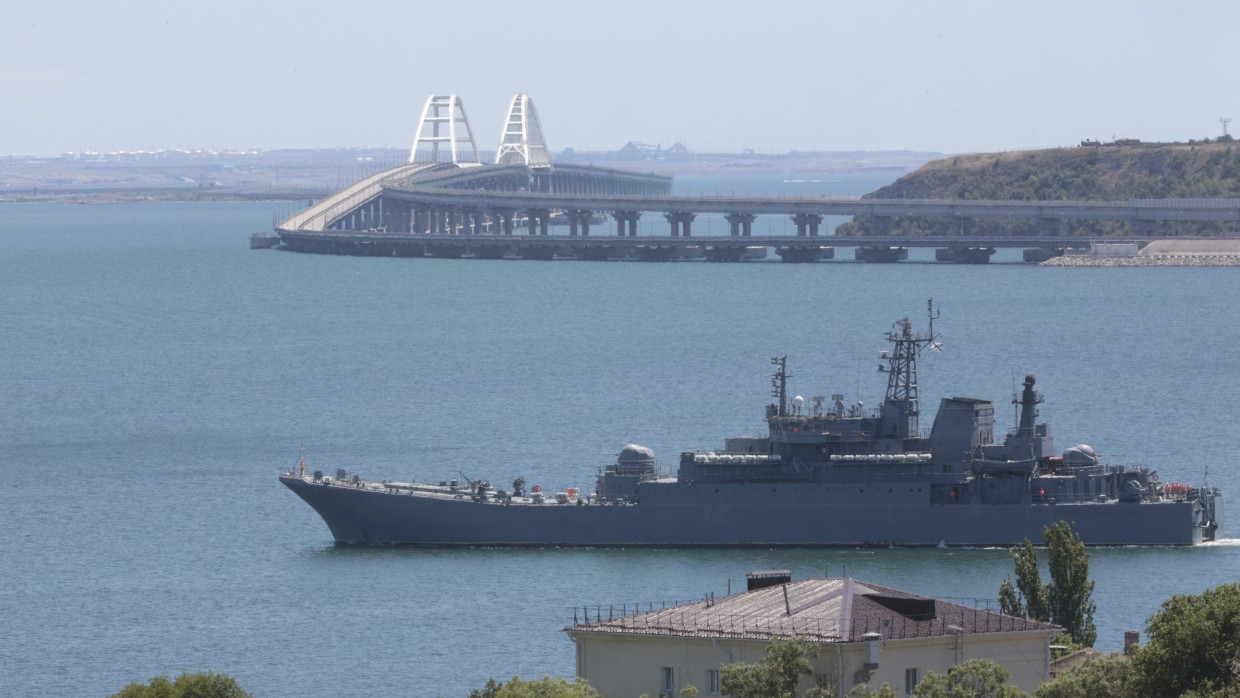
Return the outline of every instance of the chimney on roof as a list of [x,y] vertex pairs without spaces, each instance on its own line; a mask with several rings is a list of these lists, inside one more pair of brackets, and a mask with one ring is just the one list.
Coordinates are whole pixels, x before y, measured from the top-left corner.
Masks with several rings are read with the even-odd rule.
[[875,632],[871,632],[863,635],[867,651],[866,660],[863,664],[854,674],[854,683],[861,684],[869,683],[874,674],[877,670],[879,665],[879,658],[881,635]]
[[791,582],[791,572],[788,570],[758,570],[746,574],[747,584],[747,591],[751,591],[777,585],[786,584]]
[[863,638],[867,647],[867,658],[864,667],[867,672],[873,672],[878,668],[879,662],[879,644],[882,637],[880,633],[874,632],[864,633]]
[[1139,631],[1131,630],[1129,631],[1125,631],[1124,638],[1123,653],[1127,656],[1131,656],[1136,653],[1139,646]]

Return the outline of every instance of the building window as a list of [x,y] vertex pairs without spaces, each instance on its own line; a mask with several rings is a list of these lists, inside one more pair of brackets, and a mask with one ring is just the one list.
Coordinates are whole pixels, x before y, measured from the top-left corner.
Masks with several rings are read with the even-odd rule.
[[710,695],[718,695],[720,692],[720,671],[715,669],[708,669],[706,672],[706,679],[705,683],[706,689],[706,693]]
[[918,668],[907,668],[905,674],[905,691],[907,695],[912,695],[918,682]]
[[672,695],[675,690],[675,680],[674,669],[671,667],[660,667],[660,695]]

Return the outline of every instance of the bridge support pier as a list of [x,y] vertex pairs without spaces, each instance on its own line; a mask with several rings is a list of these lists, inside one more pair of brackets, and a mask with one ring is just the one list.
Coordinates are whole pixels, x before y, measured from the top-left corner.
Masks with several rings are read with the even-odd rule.
[[528,221],[528,231],[531,236],[537,235],[546,236],[549,232],[549,227],[550,211],[546,209],[532,209],[527,211]]
[[756,214],[738,213],[725,215],[725,217],[729,224],[731,236],[752,236],[752,224],[756,218]]
[[612,214],[617,223],[617,236],[622,237],[626,237],[626,226],[627,228],[627,235],[633,237],[637,236],[637,223],[641,215],[641,211],[616,211]]
[[664,215],[670,225],[672,237],[682,236],[687,237],[691,236],[691,224],[697,214],[690,212],[669,212]]
[[410,206],[404,202],[391,201],[385,206],[381,224],[387,230],[395,232],[407,232],[410,230],[406,227],[410,219]]
[[819,229],[823,219],[823,216],[819,214],[805,214],[796,214],[792,217],[797,229],[797,236],[814,236],[819,236]]
[[579,228],[582,236],[589,236],[589,231],[590,223],[593,213],[592,211],[579,209],[565,211],[569,223],[570,231],[570,236],[577,236]]
[[512,209],[494,209],[492,213],[498,228],[497,233],[507,235],[513,235],[515,226],[515,211]]
[[983,247],[968,246],[960,247],[939,248],[935,250],[935,261],[963,264],[984,264],[989,262],[995,251],[993,247]]

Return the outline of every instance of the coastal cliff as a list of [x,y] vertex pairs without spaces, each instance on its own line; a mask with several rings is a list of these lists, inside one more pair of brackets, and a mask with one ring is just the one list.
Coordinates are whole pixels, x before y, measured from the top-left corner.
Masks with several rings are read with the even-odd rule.
[[[896,199],[975,199],[1037,201],[1080,200],[1111,201],[1172,198],[1240,198],[1240,145],[1229,139],[1219,142],[1160,144],[1123,143],[1028,151],[956,155],[936,160],[863,198]],[[905,217],[895,220],[891,233],[907,235],[950,235],[957,231],[957,223],[947,219]],[[1034,232],[1033,220],[971,220],[969,232],[1018,235]],[[1068,222],[1063,234],[1096,237],[1127,233],[1126,223],[1109,221]],[[1222,225],[1213,223],[1166,223],[1155,232],[1160,235],[1209,235],[1224,231]],[[866,216],[840,226],[840,233],[865,235],[869,228]]]

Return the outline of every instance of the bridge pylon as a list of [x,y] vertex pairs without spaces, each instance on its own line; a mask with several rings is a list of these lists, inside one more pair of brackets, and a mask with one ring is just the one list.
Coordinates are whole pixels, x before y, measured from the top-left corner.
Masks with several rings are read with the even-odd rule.
[[528,94],[515,94],[511,100],[506,121],[502,131],[495,161],[496,165],[511,165],[518,164],[530,167],[549,167],[552,163],[534,103]]
[[[444,145],[453,164],[480,164],[478,149],[462,102],[456,94],[448,95],[431,95],[427,100],[417,127],[411,148],[408,162],[440,162],[440,146]],[[460,152],[466,144],[469,148],[470,154]]]

